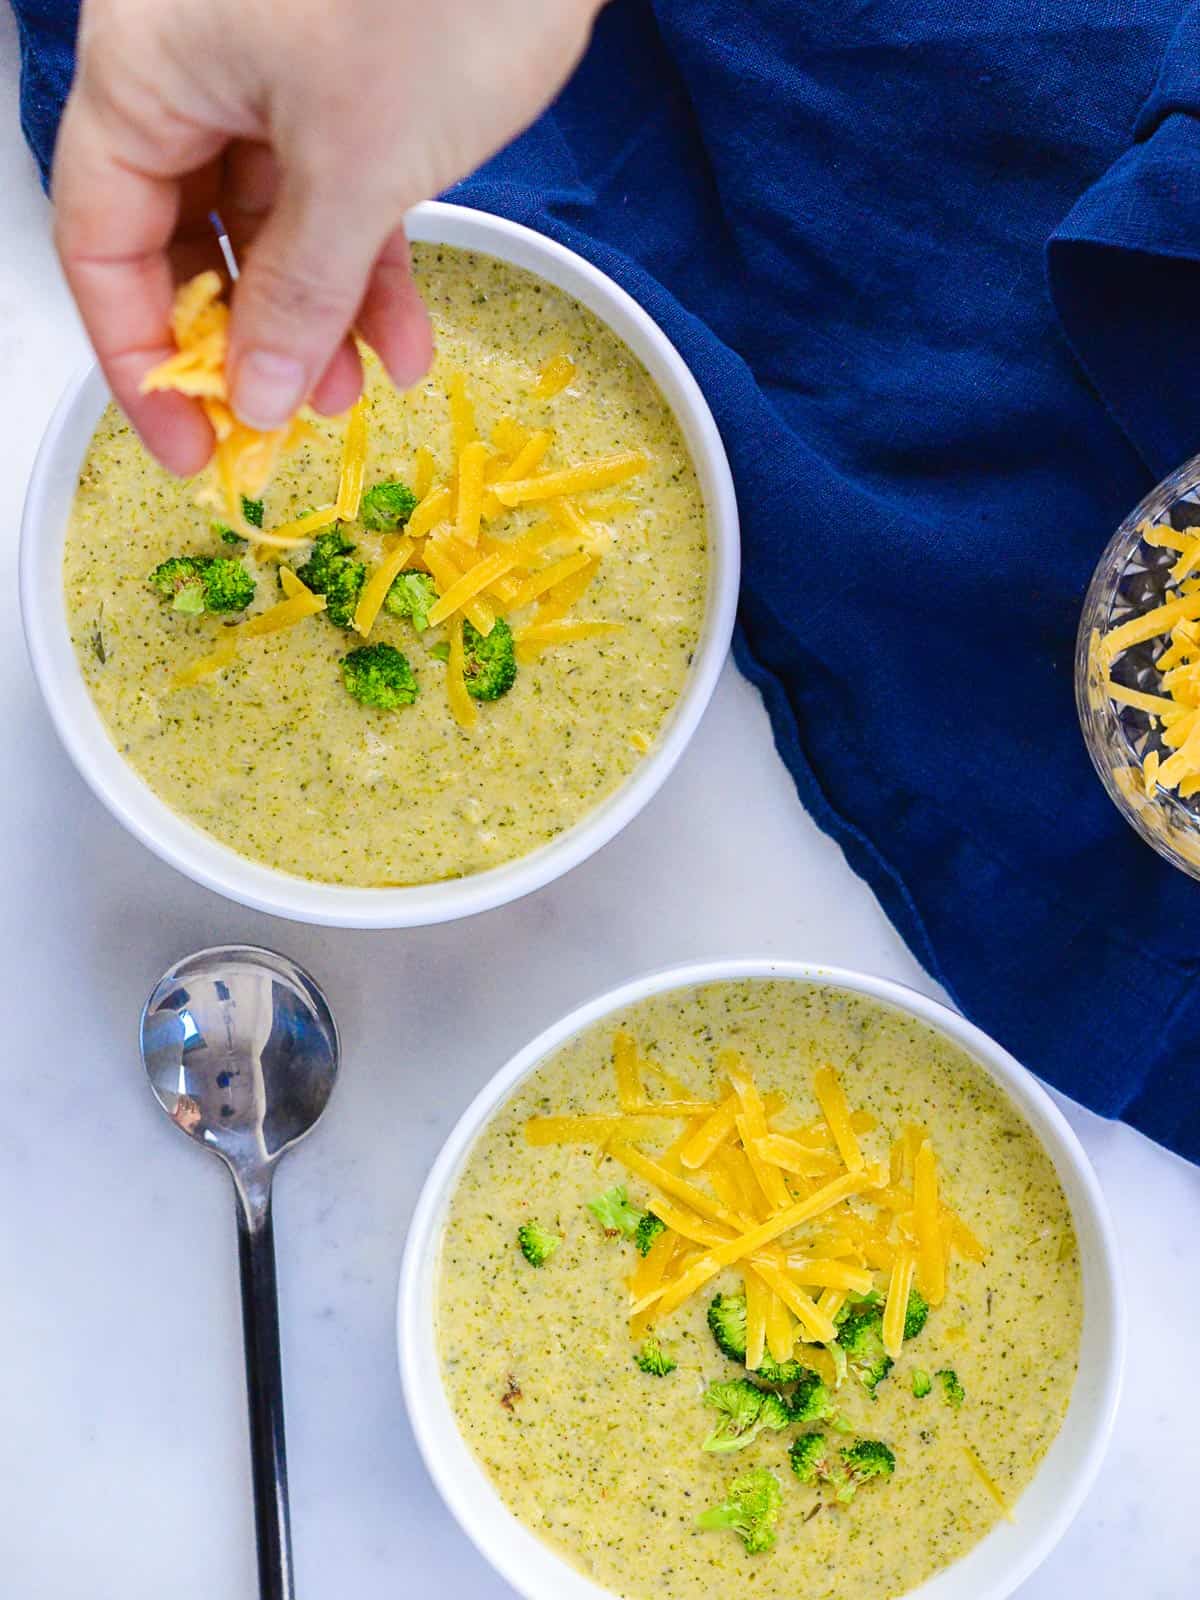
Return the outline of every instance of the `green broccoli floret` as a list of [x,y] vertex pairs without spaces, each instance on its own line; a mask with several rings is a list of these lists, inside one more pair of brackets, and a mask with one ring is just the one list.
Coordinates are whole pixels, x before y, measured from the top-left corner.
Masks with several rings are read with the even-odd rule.
[[[264,505],[262,500],[251,500],[242,496],[242,510],[245,520],[252,526],[259,528],[263,527]],[[227,544],[237,545],[246,543],[246,539],[222,521],[214,519],[211,524],[212,532]]]
[[628,1238],[635,1238],[644,1213],[629,1204],[625,1186],[618,1185],[586,1202],[587,1208],[598,1220],[608,1235],[621,1234]]
[[706,1529],[731,1529],[740,1536],[748,1553],[760,1553],[771,1549],[775,1542],[775,1526],[782,1500],[782,1491],[779,1482],[766,1468],[757,1467],[733,1480],[730,1485],[727,1498],[721,1505],[702,1512],[696,1518],[697,1526]]
[[360,504],[359,517],[365,527],[375,531],[383,531],[395,529],[407,523],[417,504],[417,497],[406,484],[398,480],[378,483],[362,495]]
[[341,666],[344,684],[348,692],[363,705],[385,710],[393,710],[414,703],[419,691],[417,680],[405,656],[391,645],[384,643],[375,643],[355,649],[342,658]]
[[940,1369],[935,1374],[942,1386],[943,1394],[947,1403],[956,1409],[961,1407],[965,1399],[965,1391],[954,1369]]
[[654,1242],[665,1230],[665,1225],[659,1217],[652,1212],[647,1212],[641,1217],[634,1235],[635,1243],[639,1255],[645,1257],[649,1252]]
[[384,607],[389,613],[398,617],[410,617],[416,630],[423,633],[428,627],[428,613],[439,597],[433,578],[427,573],[405,571],[397,575],[390,587],[384,602]]
[[792,1471],[801,1482],[813,1484],[829,1480],[831,1471],[831,1459],[828,1441],[820,1432],[810,1432],[798,1436],[789,1447],[788,1455]]
[[503,619],[497,619],[490,634],[485,637],[468,621],[464,621],[463,632],[465,685],[469,694],[477,700],[494,701],[511,689],[517,674],[515,644],[510,627]]
[[531,1266],[542,1267],[561,1245],[562,1240],[560,1236],[551,1232],[535,1221],[522,1224],[517,1231],[517,1237],[520,1250]]
[[883,1315],[877,1304],[863,1303],[853,1307],[842,1322],[836,1340],[844,1350],[849,1368],[873,1397],[878,1385],[892,1369],[893,1362],[884,1349],[882,1334]]
[[765,1429],[777,1430],[788,1426],[792,1419],[786,1401],[772,1391],[761,1389],[744,1377],[710,1384],[703,1397],[703,1403],[719,1413],[719,1420],[701,1447],[707,1452],[725,1452],[746,1447]]
[[910,1292],[907,1304],[903,1338],[908,1341],[920,1334],[926,1323],[929,1313],[929,1306],[919,1291],[914,1288]]
[[796,1386],[785,1400],[791,1422],[817,1422],[832,1417],[835,1408],[832,1395],[817,1372],[802,1368]]
[[710,1304],[707,1316],[709,1328],[721,1353],[731,1360],[744,1364],[746,1353],[746,1302],[745,1295],[718,1294]]
[[[708,1312],[708,1324],[718,1348],[730,1360],[745,1364],[746,1350],[746,1303],[744,1294],[718,1294],[711,1303]],[[777,1362],[766,1352],[761,1363],[753,1372],[755,1377],[776,1386],[782,1386],[798,1381],[807,1370],[796,1360]]]
[[863,1439],[840,1451],[840,1466],[835,1470],[832,1481],[836,1484],[836,1497],[839,1502],[846,1503],[853,1499],[859,1488],[871,1479],[891,1476],[895,1467],[895,1456],[888,1446],[879,1441]]
[[819,1433],[806,1433],[795,1439],[789,1449],[789,1459],[793,1472],[802,1483],[829,1485],[839,1502],[846,1503],[853,1499],[859,1488],[871,1478],[888,1476],[894,1471],[895,1459],[891,1450],[880,1441],[858,1440],[834,1454],[828,1440]]
[[356,547],[346,537],[339,524],[318,534],[308,561],[297,571],[297,576],[311,590],[326,597],[325,615],[338,626],[350,629],[366,573],[365,563],[352,559],[349,553]]
[[170,600],[173,609],[185,615],[195,616],[207,612],[228,612],[244,610],[254,598],[255,581],[238,560],[228,557],[198,556],[180,556],[163,561],[149,575],[148,582],[162,598]]
[[674,1358],[665,1351],[656,1337],[648,1337],[634,1357],[635,1364],[645,1373],[657,1376],[665,1376],[675,1370],[677,1364]]
[[923,1369],[918,1368],[913,1370],[912,1377],[912,1392],[915,1398],[925,1398],[932,1390],[932,1380],[928,1372]]

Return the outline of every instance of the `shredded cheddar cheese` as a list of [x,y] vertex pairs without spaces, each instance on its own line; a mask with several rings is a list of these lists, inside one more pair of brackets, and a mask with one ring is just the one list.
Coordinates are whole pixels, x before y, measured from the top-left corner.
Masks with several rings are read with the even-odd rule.
[[178,287],[170,320],[177,351],[143,376],[141,392],[173,391],[199,399],[217,440],[213,460],[201,484],[198,498],[219,502],[231,527],[245,538],[258,537],[242,513],[241,497],[258,498],[270,478],[279,454],[297,444],[307,429],[299,417],[281,429],[261,433],[237,421],[229,407],[226,368],[228,349],[229,309],[221,298],[223,284],[218,273],[208,270]]
[[[852,1107],[832,1066],[815,1071],[812,1092],[823,1113],[820,1121],[786,1126],[784,1097],[761,1091],[750,1064],[733,1049],[719,1052],[716,1065],[729,1087],[716,1104],[698,1098],[676,1074],[642,1056],[628,1028],[613,1033],[612,1057],[618,1114],[530,1117],[524,1134],[532,1144],[589,1143],[612,1159],[649,1192],[645,1204],[666,1227],[630,1280],[630,1333],[637,1338],[670,1316],[729,1267],[740,1267],[747,1305],[747,1366],[755,1369],[767,1351],[781,1363],[792,1355],[797,1341],[819,1345],[837,1339],[836,1318],[850,1295],[864,1296],[877,1286],[876,1273],[886,1273],[882,1340],[893,1361],[901,1352],[911,1287],[918,1279],[932,1306],[945,1299],[947,1267],[952,1252],[977,1263],[985,1258],[984,1247],[966,1224],[944,1205],[930,1131],[913,1123],[892,1135],[886,1164],[868,1158],[860,1140],[877,1126],[873,1117]],[[666,1117],[684,1124],[659,1155],[645,1146]],[[650,1101],[646,1085],[650,1074],[669,1098]],[[836,1376],[831,1356],[823,1353],[820,1366]]]

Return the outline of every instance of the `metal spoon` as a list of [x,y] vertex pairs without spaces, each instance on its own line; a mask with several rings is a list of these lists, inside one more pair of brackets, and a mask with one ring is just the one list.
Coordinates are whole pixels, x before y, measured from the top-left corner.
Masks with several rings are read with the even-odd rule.
[[292,1600],[293,1586],[271,1193],[274,1165],[320,1118],[337,1078],[339,1046],[335,1022],[322,993],[305,970],[269,950],[234,945],[201,951],[170,967],[151,993],[140,1020],[142,1059],[156,1099],[176,1126],[222,1158],[231,1172],[238,1198],[239,1256],[261,1600]]

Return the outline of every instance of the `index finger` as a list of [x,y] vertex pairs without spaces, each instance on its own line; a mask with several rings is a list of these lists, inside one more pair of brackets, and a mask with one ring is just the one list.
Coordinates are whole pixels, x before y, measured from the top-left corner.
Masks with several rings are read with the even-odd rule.
[[71,94],[64,115],[55,156],[53,190],[56,207],[55,240],[65,275],[113,395],[149,448],[167,468],[184,476],[199,472],[211,454],[214,436],[199,406],[185,396],[165,392],[142,395],[139,385],[146,372],[175,352],[169,325],[174,285],[167,253],[179,213],[179,181],[139,172],[120,162],[102,127],[77,94]]

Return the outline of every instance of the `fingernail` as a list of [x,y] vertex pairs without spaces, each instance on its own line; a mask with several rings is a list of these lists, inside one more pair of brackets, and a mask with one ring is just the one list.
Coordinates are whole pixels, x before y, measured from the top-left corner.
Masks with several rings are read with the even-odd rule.
[[231,401],[234,412],[243,423],[262,431],[283,427],[299,408],[305,399],[306,382],[304,369],[297,359],[266,350],[251,350],[240,360],[236,371]]

